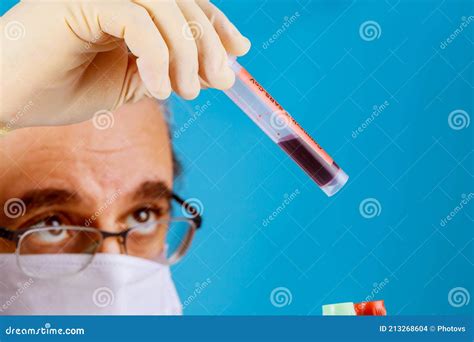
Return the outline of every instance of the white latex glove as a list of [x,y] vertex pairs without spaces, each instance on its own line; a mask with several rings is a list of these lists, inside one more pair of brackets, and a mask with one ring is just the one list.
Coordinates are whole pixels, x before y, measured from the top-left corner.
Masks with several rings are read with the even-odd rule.
[[234,82],[234,74],[227,65],[227,54],[241,56],[249,50],[251,44],[234,26],[221,11],[207,0],[104,0],[27,0],[19,3],[1,18],[0,73],[0,127],[7,125],[9,129],[28,126],[69,124],[89,119],[97,112],[103,110],[113,110],[125,102],[136,101],[148,94],[158,99],[167,99],[172,90],[185,99],[193,99],[198,95],[202,85],[219,89],[229,88]]

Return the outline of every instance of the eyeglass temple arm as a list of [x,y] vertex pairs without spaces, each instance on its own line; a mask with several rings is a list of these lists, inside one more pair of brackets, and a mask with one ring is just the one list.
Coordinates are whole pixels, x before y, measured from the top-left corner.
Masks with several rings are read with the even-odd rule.
[[184,207],[189,214],[192,215],[192,220],[195,224],[196,225],[196,229],[199,229],[202,225],[202,216],[201,216],[196,208],[188,203],[180,197],[177,195],[173,193],[172,198],[177,201],[180,205]]

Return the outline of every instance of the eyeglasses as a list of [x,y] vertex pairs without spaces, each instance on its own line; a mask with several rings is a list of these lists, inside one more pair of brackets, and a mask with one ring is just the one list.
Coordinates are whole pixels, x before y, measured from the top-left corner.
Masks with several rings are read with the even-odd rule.
[[[133,256],[154,260],[166,265],[176,264],[185,254],[190,246],[196,230],[201,227],[202,219],[197,208],[185,201],[175,194],[172,194],[172,199],[179,203],[187,217],[178,217],[162,219],[137,225],[116,233],[106,232],[90,227],[71,226],[37,227],[30,227],[18,230],[12,230],[0,227],[0,237],[16,243],[16,250],[17,262],[20,268],[26,275],[41,278],[50,278],[66,276],[78,273],[90,265],[95,255],[100,249],[105,239],[110,238],[116,238],[120,244],[122,253]],[[66,269],[62,268],[42,267],[38,260],[37,255],[42,255],[46,257],[73,255],[80,256]]]

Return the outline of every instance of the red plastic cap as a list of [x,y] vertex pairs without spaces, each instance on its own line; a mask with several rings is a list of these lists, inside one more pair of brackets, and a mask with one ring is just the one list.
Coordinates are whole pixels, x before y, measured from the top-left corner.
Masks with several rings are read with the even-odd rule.
[[358,316],[386,316],[387,313],[384,305],[384,301],[382,300],[378,300],[380,301],[375,301],[358,303],[354,304],[354,308]]

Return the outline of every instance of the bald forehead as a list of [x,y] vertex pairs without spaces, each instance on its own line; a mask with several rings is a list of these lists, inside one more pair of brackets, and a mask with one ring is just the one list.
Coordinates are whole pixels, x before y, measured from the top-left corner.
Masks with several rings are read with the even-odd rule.
[[169,141],[168,131],[162,108],[155,100],[147,99],[134,104],[124,105],[113,113],[105,110],[97,112],[93,119],[75,125],[56,127],[40,127],[20,129],[6,134],[0,142],[0,148],[17,156],[23,151],[33,148],[50,148],[58,145],[65,146],[74,151],[79,148],[108,152],[113,151],[148,138],[153,135],[159,140]]
[[22,177],[21,181],[14,181],[16,188],[41,187],[47,183],[78,183],[90,184],[89,189],[95,189],[99,193],[120,184],[126,187],[124,180],[138,183],[143,173],[148,173],[151,178],[155,172],[158,179],[171,187],[173,163],[168,128],[161,106],[155,100],[147,99],[134,104],[125,105],[113,113],[105,111],[99,112],[92,120],[71,126],[26,128],[10,132],[0,140],[0,175],[4,179],[0,183],[0,192],[7,192],[13,196],[16,189],[12,189],[12,183],[15,177]]

